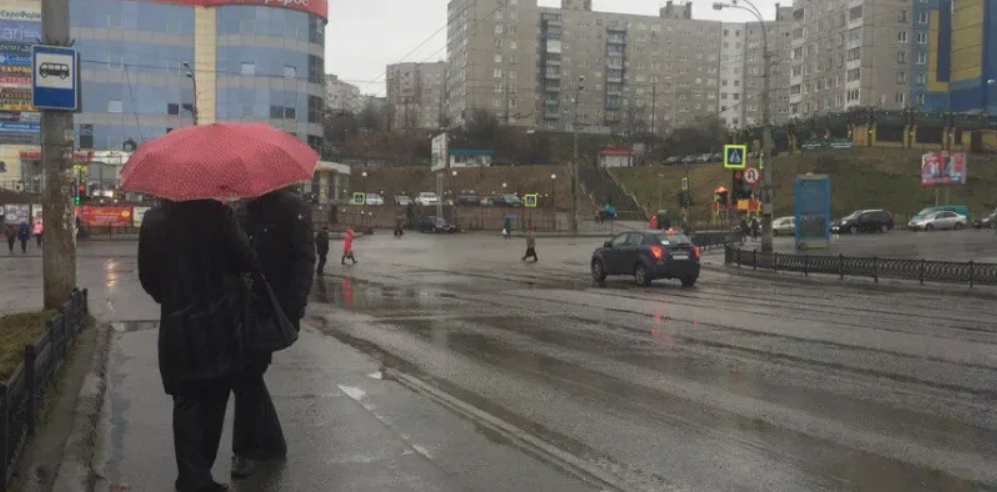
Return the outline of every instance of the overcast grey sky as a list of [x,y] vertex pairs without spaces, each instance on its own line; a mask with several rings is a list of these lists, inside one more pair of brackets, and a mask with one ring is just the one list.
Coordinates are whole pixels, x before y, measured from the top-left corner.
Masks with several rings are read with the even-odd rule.
[[[360,87],[363,92],[384,95],[384,67],[390,63],[435,61],[445,59],[447,0],[330,0],[326,42],[326,71]],[[593,10],[658,16],[658,10],[666,0],[593,0]],[[750,14],[737,10],[714,11],[711,6],[714,0],[691,0],[694,18],[722,20],[734,22],[754,19]],[[753,0],[767,18],[773,18],[776,0]],[[541,6],[558,6],[561,0],[539,0]],[[434,34],[424,46],[409,55],[412,50]],[[783,5],[791,5],[793,0],[782,0]]]

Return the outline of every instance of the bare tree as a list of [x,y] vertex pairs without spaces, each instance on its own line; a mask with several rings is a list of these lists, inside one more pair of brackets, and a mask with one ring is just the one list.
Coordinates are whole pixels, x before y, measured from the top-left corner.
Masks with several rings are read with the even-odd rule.
[[494,113],[483,108],[472,108],[464,122],[463,135],[466,144],[476,147],[495,147],[500,137],[500,125],[497,117]]

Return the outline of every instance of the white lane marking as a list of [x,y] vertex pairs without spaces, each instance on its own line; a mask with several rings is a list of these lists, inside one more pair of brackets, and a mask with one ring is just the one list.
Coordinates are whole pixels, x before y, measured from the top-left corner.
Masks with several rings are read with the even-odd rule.
[[341,391],[352,399],[359,402],[366,396],[366,392],[361,389],[360,388],[342,385],[336,385]]

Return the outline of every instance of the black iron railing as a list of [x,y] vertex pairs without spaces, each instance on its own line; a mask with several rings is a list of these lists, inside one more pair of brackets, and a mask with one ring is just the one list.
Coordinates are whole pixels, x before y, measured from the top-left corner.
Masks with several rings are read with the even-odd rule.
[[799,272],[805,275],[816,274],[836,275],[842,280],[846,277],[856,277],[871,278],[875,283],[882,279],[890,279],[910,281],[962,284],[972,287],[979,285],[997,285],[997,264],[971,261],[966,262],[934,261],[919,259],[899,259],[871,257],[850,257],[842,255],[805,255],[772,253],[768,254],[753,250],[744,250],[731,246],[725,251],[725,263],[740,268],[747,268],[777,271]]
[[0,385],[0,492],[7,490],[7,485],[25,448],[26,443],[35,430],[38,415],[42,409],[46,392],[53,377],[66,359],[73,340],[88,324],[88,291],[76,289],[61,307],[58,314],[49,322],[46,331],[34,342],[24,348],[25,361],[6,382]]

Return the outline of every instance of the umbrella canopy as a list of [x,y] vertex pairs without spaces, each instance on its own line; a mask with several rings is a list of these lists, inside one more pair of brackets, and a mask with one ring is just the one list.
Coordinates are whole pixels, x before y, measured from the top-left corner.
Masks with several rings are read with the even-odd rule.
[[122,188],[128,191],[153,195],[176,201],[233,197],[255,197],[294,183],[311,180],[319,155],[306,144],[292,135],[261,123],[216,123],[179,129],[140,145],[121,171]]

